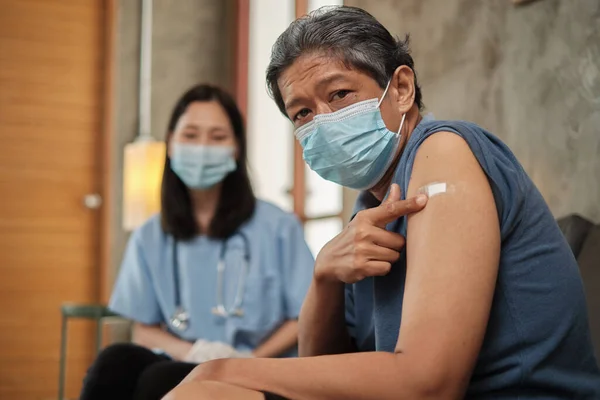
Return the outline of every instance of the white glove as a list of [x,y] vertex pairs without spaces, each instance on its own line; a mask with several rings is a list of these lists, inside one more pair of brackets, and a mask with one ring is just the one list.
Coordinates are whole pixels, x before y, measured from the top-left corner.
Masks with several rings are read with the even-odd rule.
[[249,358],[253,357],[251,353],[242,352],[238,351],[229,345],[221,342],[210,342],[199,338],[194,344],[184,359],[185,362],[196,363],[201,363],[217,359],[228,358]]

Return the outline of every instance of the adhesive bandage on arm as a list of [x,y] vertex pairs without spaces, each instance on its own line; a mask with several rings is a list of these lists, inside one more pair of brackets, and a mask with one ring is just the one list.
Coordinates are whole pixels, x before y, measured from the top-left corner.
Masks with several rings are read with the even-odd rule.
[[424,194],[431,198],[438,195],[446,193],[450,193],[454,191],[454,186],[445,182],[434,182],[421,187],[418,189],[417,194]]

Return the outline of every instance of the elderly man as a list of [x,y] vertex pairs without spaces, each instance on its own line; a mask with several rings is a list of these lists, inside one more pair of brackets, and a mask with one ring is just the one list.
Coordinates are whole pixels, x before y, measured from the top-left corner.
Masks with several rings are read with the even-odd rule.
[[[422,96],[406,41],[397,41],[374,17],[357,8],[341,7],[318,11],[291,24],[274,45],[266,81],[279,108],[293,123],[307,163],[319,175],[340,185],[363,190],[357,204],[357,214],[349,226],[323,248],[316,261],[313,281],[300,316],[300,359],[224,360],[201,365],[170,395],[178,399],[258,399],[281,397],[292,399],[566,399],[600,399],[600,376],[591,344],[584,293],[576,261],[538,190],[505,144],[482,128],[467,122],[422,119]],[[415,196],[422,191],[430,196],[421,212]]]

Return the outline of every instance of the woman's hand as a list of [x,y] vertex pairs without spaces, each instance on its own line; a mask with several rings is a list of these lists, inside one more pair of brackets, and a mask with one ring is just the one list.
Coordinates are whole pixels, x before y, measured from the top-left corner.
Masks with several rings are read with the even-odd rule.
[[401,250],[404,246],[405,240],[403,236],[394,232],[389,232],[384,228],[387,224],[401,217],[422,210],[427,202],[427,197],[423,194],[407,200],[400,200],[400,189],[397,184],[393,184],[387,199],[378,206],[370,209],[360,211],[345,229],[328,243],[324,247],[317,256],[315,267],[315,280],[340,281],[346,283],[354,283],[370,276],[377,276],[386,275],[395,261],[399,258]]
[[149,349],[160,349],[176,360],[181,361],[185,358],[188,353],[192,348],[192,344],[175,336],[170,333],[165,331],[160,325],[147,325],[139,323],[135,323],[133,326],[132,339],[133,343],[140,345]]
[[252,353],[245,353],[238,351],[229,345],[221,342],[212,342],[201,339],[197,340],[183,359],[184,362],[198,363],[202,363],[218,359],[231,358],[252,358]]

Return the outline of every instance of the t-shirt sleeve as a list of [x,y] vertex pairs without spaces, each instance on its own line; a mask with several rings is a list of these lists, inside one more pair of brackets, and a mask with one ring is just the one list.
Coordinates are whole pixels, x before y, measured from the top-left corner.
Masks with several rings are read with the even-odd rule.
[[142,237],[139,230],[132,235],[129,241],[121,266],[118,278],[111,297],[109,308],[113,311],[129,319],[145,324],[157,324],[163,321],[158,302],[142,241]]
[[282,273],[284,291],[283,296],[286,317],[289,319],[298,319],[301,307],[313,277],[314,263],[314,258],[304,238],[304,233],[301,225],[295,216],[290,216],[281,224],[279,240],[281,251]]
[[353,286],[349,284],[345,284],[345,316],[346,324],[348,331],[349,335],[355,340],[356,338],[356,334],[355,330],[356,326],[356,322],[354,305],[354,301]]

